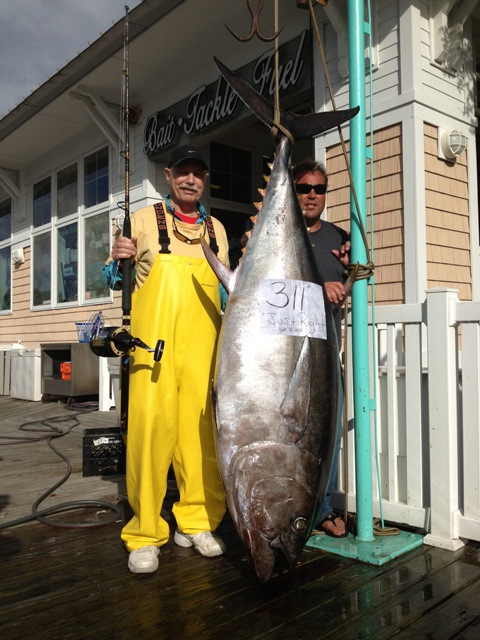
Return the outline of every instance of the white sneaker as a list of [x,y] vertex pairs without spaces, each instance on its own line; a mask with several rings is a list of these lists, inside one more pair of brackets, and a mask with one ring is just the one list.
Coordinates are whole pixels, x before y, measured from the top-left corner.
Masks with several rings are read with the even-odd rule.
[[132,573],[136,573],[138,574],[155,572],[158,568],[158,560],[159,548],[152,545],[141,547],[129,553],[128,568]]
[[174,537],[174,541],[178,546],[186,548],[193,546],[195,550],[205,557],[213,557],[224,554],[226,550],[226,547],[223,541],[217,536],[210,531],[206,531],[191,535],[176,530]]

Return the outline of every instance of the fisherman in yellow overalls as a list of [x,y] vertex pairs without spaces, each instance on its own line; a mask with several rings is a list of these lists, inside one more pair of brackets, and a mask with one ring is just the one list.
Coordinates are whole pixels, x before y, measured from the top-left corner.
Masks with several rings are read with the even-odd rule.
[[132,573],[149,573],[157,570],[159,548],[169,540],[169,524],[160,516],[167,485],[167,474],[172,463],[180,496],[173,509],[178,528],[174,536],[175,543],[182,547],[192,547],[204,556],[210,557],[222,554],[225,549],[223,541],[213,533],[225,514],[226,504],[215,454],[210,386],[214,371],[215,355],[221,316],[219,283],[204,256],[199,240],[203,236],[224,264],[228,267],[228,242],[224,228],[219,221],[208,216],[199,202],[208,176],[208,165],[198,149],[189,146],[175,148],[164,172],[171,192],[161,203],[141,209],[132,215],[132,240],[120,236],[111,248],[113,261],[134,257],[135,283],[132,299],[132,334],[152,346],[161,338],[166,342],[161,362],[155,362],[151,353],[139,348],[131,354],[127,451],[127,493],[134,515],[122,530],[122,538],[129,553],[128,567]]

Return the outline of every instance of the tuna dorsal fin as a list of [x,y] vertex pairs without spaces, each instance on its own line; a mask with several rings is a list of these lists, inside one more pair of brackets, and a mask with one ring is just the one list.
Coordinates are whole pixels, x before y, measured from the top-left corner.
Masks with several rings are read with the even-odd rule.
[[[296,114],[286,111],[280,111],[280,124],[291,133],[295,140],[312,137],[342,124],[355,116],[359,111],[359,106],[352,109],[301,115]],[[229,69],[214,56],[215,63],[224,78],[250,110],[263,122],[270,128],[273,124],[273,106],[259,93],[237,74]]]
[[206,259],[219,280],[226,289],[228,293],[232,293],[235,283],[237,271],[233,272],[229,269],[220,261],[204,239],[201,237],[201,243]]
[[298,442],[305,432],[308,417],[311,389],[311,373],[310,350],[309,338],[305,336],[302,346],[291,380],[289,384],[280,408],[280,412],[287,422],[289,435],[293,443]]

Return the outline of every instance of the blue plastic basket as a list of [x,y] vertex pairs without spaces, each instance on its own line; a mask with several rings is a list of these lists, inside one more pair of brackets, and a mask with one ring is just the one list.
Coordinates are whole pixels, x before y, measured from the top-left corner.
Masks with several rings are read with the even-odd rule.
[[85,342],[89,342],[91,338],[91,327],[90,327],[85,323],[81,322],[77,322],[75,323],[76,327],[78,336],[78,341],[82,343]]
[[94,314],[90,317],[88,321],[84,322],[75,322],[79,342],[90,342],[90,340],[96,337],[104,326],[104,319],[101,311]]

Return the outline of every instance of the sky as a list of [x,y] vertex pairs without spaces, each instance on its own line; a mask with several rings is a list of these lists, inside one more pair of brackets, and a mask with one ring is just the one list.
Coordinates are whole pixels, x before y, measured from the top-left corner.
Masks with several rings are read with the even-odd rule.
[[115,23],[125,18],[125,5],[132,11],[142,0],[0,0],[0,118],[2,118],[47,80],[96,40]]

